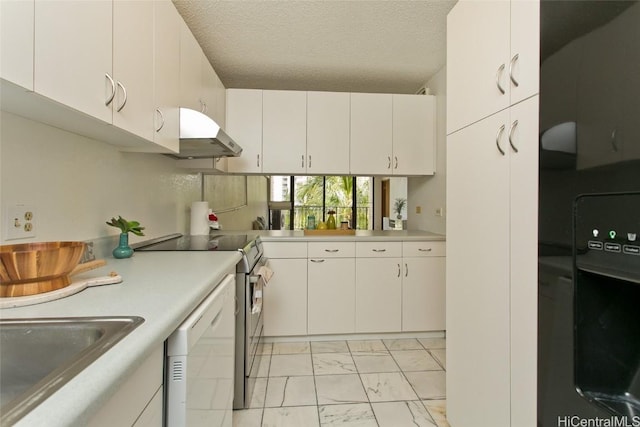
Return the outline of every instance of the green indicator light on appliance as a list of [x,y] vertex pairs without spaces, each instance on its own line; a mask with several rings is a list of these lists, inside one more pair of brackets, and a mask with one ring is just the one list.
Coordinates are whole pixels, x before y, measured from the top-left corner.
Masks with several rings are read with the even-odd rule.
[[610,230],[612,231],[609,231],[609,236],[611,239],[615,239],[616,235],[616,232],[614,230]]

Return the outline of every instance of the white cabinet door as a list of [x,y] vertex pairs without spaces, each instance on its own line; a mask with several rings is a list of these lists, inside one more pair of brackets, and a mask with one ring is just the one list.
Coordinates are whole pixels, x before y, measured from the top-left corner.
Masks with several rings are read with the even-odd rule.
[[264,303],[265,307],[264,318],[264,336],[280,336],[307,335],[307,259],[277,259],[269,258],[269,266],[275,272],[264,291]]
[[154,125],[155,132],[154,139],[155,143],[173,152],[179,152],[179,115],[180,95],[180,31],[182,19],[171,1],[154,1],[154,103],[156,111]]
[[228,159],[227,167],[229,173],[262,173],[262,101],[263,91],[251,89],[226,89],[226,130],[229,136],[243,148],[241,156]]
[[446,258],[447,390],[447,416],[451,424],[460,427],[484,425],[491,426],[510,426],[511,387],[510,380],[510,343],[509,210],[509,151],[507,139],[510,112],[505,110],[450,135],[447,140],[447,204],[448,208]]
[[307,92],[307,173],[314,175],[332,175],[347,174],[349,170],[350,118],[350,93],[318,92]]
[[205,55],[203,54],[201,58],[202,74],[202,94],[201,94],[203,105],[204,113],[210,117],[220,125],[223,126],[224,113],[219,111],[220,104],[217,99],[219,95],[219,86],[222,84],[218,76]]
[[81,1],[59,1],[37,0],[35,6],[35,45],[34,68],[34,90],[38,93],[108,123],[112,123],[112,113],[111,104],[105,104],[115,87],[110,84],[109,78],[112,78],[112,19],[113,13],[111,0]]
[[[510,55],[510,0],[479,1],[469,0],[460,0],[447,16],[447,135],[508,106],[510,85],[508,72]],[[529,37],[539,38],[537,34]]]
[[154,95],[153,78],[154,30],[153,23],[154,11],[153,2],[131,1],[114,1],[113,6],[113,76],[116,82],[116,93],[113,103],[113,124],[118,127],[150,141],[154,140]]
[[356,302],[355,306],[356,322],[356,332],[362,333],[375,332],[397,332],[401,330],[402,291],[401,258],[357,258],[356,263]]
[[402,301],[402,331],[441,331],[446,329],[445,324],[446,289],[445,280],[445,257],[417,257],[403,258]]
[[[164,355],[164,347],[161,343],[144,362],[130,374],[124,382],[109,398],[91,419],[84,424],[92,427],[131,426],[142,416],[144,422],[139,425],[147,425],[158,426],[162,425],[162,416],[158,425],[158,416],[152,412],[157,410],[157,396],[162,394]],[[150,404],[154,406],[149,410],[153,413],[145,414],[147,408]],[[150,424],[145,423],[152,420]]]
[[539,92],[540,49],[539,45],[540,23],[540,5],[539,0],[511,0],[510,44],[511,52],[509,67],[509,74],[510,98],[511,106]]
[[21,1],[0,1],[0,77],[23,87],[29,90],[33,90],[34,38],[34,0],[25,0]]
[[393,175],[433,175],[435,171],[436,124],[435,119],[435,96],[423,95],[398,95],[394,94],[392,119],[393,127]]
[[204,107],[202,101],[202,61],[203,53],[197,41],[184,21],[181,22],[180,45],[180,90],[181,96],[180,103],[180,107],[190,108],[199,111],[204,112]]
[[281,174],[306,174],[306,91],[280,91],[264,90],[263,95],[263,103],[262,154],[264,159],[263,172]]
[[511,133],[514,147],[510,153],[510,296],[511,318],[511,426],[534,427],[536,418],[537,386],[537,316],[538,282],[537,278],[538,264],[538,233],[537,222],[538,200],[538,121],[539,97],[535,96],[510,108],[510,127],[516,124]]
[[392,94],[377,94],[351,93],[350,170],[351,174],[359,174],[388,175],[392,174]]
[[330,334],[351,333],[355,332],[355,258],[332,258],[318,259],[308,259],[308,334]]

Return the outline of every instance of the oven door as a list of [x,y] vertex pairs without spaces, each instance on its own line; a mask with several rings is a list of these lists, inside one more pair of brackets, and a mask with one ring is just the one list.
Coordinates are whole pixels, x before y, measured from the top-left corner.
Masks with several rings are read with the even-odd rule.
[[245,322],[245,397],[244,408],[249,407],[257,378],[264,375],[260,374],[261,358],[261,353],[259,350],[263,337],[263,315],[264,309],[262,291],[264,284],[262,277],[257,275],[256,273],[260,267],[267,264],[267,259],[263,257],[255,265],[251,273],[246,275]]

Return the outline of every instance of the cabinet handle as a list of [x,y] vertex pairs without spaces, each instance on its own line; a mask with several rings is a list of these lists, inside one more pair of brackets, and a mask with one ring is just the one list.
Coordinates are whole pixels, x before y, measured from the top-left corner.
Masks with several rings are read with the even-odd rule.
[[325,252],[331,253],[335,253],[339,252],[339,249],[325,249]]
[[617,128],[613,130],[611,134],[611,143],[612,149],[614,152],[618,152],[617,135]]
[[109,81],[111,85],[112,89],[111,94],[107,99],[105,102],[105,106],[108,106],[113,100],[115,96],[116,92],[116,86],[114,81],[112,77],[107,73],[105,73],[105,76]]
[[402,276],[401,275],[401,268],[400,264],[397,264],[398,270],[397,278],[398,277]]
[[235,303],[235,308],[234,315],[238,315],[240,310],[238,300],[237,294],[235,297],[234,295]]
[[373,252],[386,252],[386,249],[372,249]]
[[156,129],[156,132],[158,132],[164,127],[165,121],[164,116],[161,110],[159,108],[155,110],[158,114],[160,118],[161,122],[160,126]]
[[312,158],[310,154],[308,157],[308,168],[311,168],[312,164]]
[[395,162],[394,170],[395,169],[399,168],[398,167],[398,160],[397,156],[394,156]]
[[304,168],[304,162],[305,158],[304,160],[304,155],[301,155],[301,167]]
[[505,64],[501,64],[496,73],[496,83],[498,88],[502,95],[506,93],[504,88],[503,88],[501,84],[500,79],[505,68]]
[[311,262],[318,263],[322,263],[326,261],[323,259],[310,259]]
[[122,104],[118,107],[116,111],[119,112],[123,109],[126,104],[127,100],[127,93],[126,89],[123,84],[119,81],[117,82],[117,86],[121,88],[123,93],[124,98]]
[[260,154],[257,154],[257,167],[260,167]]
[[519,86],[519,83],[515,78],[513,74],[513,68],[519,57],[519,54],[516,53],[512,58],[510,62],[509,69],[509,71],[510,79],[514,86],[517,87]]
[[518,153],[518,149],[515,146],[513,142],[513,135],[516,128],[518,124],[518,120],[515,120],[512,124],[509,131],[508,138],[511,147],[515,153]]
[[391,156],[388,156],[388,164],[387,168],[390,169],[391,167]]
[[417,249],[421,252],[431,252],[432,250],[432,248],[422,249],[424,248],[422,248]]
[[408,263],[405,263],[405,277],[408,277]]
[[505,125],[503,124],[499,129],[496,136],[496,145],[500,153],[501,153],[504,157],[505,153],[501,147],[500,144],[500,140],[501,136],[505,129]]

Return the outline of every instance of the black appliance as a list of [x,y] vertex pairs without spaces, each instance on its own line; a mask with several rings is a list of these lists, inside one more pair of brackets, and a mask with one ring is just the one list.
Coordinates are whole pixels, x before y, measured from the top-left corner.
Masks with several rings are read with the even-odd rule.
[[612,425],[640,425],[640,1],[567,1],[541,0],[539,227],[538,360],[538,426],[604,425],[602,420],[621,423]]

